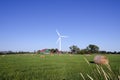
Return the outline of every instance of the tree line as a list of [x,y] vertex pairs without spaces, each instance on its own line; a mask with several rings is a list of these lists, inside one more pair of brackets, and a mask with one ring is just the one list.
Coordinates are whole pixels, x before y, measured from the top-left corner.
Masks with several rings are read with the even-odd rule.
[[[98,46],[93,44],[89,44],[85,49],[80,49],[77,45],[73,45],[69,47],[70,51],[59,51],[57,48],[53,49],[55,48],[49,49],[50,54],[62,53],[66,54],[64,53],[75,54],[93,54],[97,53],[104,54],[120,54],[120,50],[119,52],[115,51],[114,52],[108,51],[100,51]],[[0,55],[5,54],[29,54],[34,53],[39,53],[39,49],[37,52],[36,51],[32,52],[18,51],[20,52],[6,51],[0,51]]]
[[26,51],[28,52],[24,51],[15,52],[13,51],[0,51],[0,55],[11,54],[30,54],[34,52],[30,52]]
[[100,51],[98,46],[93,44],[89,44],[85,49],[80,49],[78,46],[74,45],[73,45],[69,47],[70,49],[71,54],[93,54],[97,53],[104,54],[120,54],[120,52],[113,51],[115,52],[107,51]]

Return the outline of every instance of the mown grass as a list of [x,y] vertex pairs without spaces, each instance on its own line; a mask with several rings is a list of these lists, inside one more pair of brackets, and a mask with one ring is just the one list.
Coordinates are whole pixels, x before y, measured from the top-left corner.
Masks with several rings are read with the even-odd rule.
[[[66,55],[68,54],[62,55],[55,55],[53,56],[49,55],[45,55],[45,57],[43,58],[40,57],[40,54],[36,55],[36,54],[20,54],[16,55],[4,55],[6,56],[0,55],[0,80],[83,80],[83,79],[80,74],[81,72],[86,78],[86,80],[90,80],[86,74],[88,74],[94,77],[92,71],[93,73],[93,69],[96,69],[96,64],[90,63],[90,67],[88,64],[84,59],[85,58],[89,61],[93,61],[93,57],[96,55],[85,56],[87,55]],[[115,75],[120,75],[120,55],[105,55],[109,58],[110,62],[111,69],[112,69]],[[97,78],[99,79],[101,78]],[[102,77],[101,79],[102,80]],[[104,77],[103,79],[104,80]]]

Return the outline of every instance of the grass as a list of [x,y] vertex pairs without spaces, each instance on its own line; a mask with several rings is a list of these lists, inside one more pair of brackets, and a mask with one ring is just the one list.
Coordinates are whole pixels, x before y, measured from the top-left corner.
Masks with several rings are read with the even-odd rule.
[[[101,69],[101,66],[96,66],[96,64],[91,64],[93,63],[88,64],[84,58],[85,58],[89,61],[92,61],[95,55],[88,56],[84,55],[73,55],[71,56],[66,54],[62,55],[53,55],[55,56],[48,55],[44,55],[46,56],[42,58],[40,54],[36,55],[36,54],[19,54],[15,55],[4,55],[6,56],[0,55],[0,80],[84,80],[85,77],[85,80],[92,80],[92,77],[94,80],[98,79],[101,80],[105,80],[104,76],[101,78],[96,78],[95,74],[97,77],[101,77],[98,73],[97,68],[100,70],[102,70],[103,67],[103,70],[108,72],[108,69],[104,68],[104,65]],[[110,60],[110,64],[112,71],[112,76],[116,78],[116,80],[118,80],[118,74],[120,77],[120,55],[106,55],[109,59]],[[108,80],[112,80],[112,77],[111,79]],[[84,76],[81,76],[82,75]]]

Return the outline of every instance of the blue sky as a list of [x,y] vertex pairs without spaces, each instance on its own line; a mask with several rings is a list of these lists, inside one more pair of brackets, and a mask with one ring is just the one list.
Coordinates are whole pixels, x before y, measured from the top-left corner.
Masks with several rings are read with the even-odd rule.
[[58,44],[56,44],[56,39],[57,41],[58,37],[56,33],[56,28],[61,34],[62,35],[66,35],[70,37],[62,39],[62,50],[69,50],[69,46],[74,45],[76,45],[82,49],[86,48],[89,44],[94,44],[99,46],[100,50],[113,51],[120,51],[120,5],[120,0],[0,0],[0,51],[10,50],[15,51],[32,51],[41,49],[46,48],[58,48]]

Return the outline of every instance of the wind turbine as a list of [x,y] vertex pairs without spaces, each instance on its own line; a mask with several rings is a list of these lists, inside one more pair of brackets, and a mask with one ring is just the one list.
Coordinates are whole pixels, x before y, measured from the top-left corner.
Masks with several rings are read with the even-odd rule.
[[63,38],[67,38],[67,36],[64,36],[60,35],[60,33],[56,30],[58,37],[59,37],[56,43],[60,42],[59,43],[59,51],[61,51],[61,39]]

